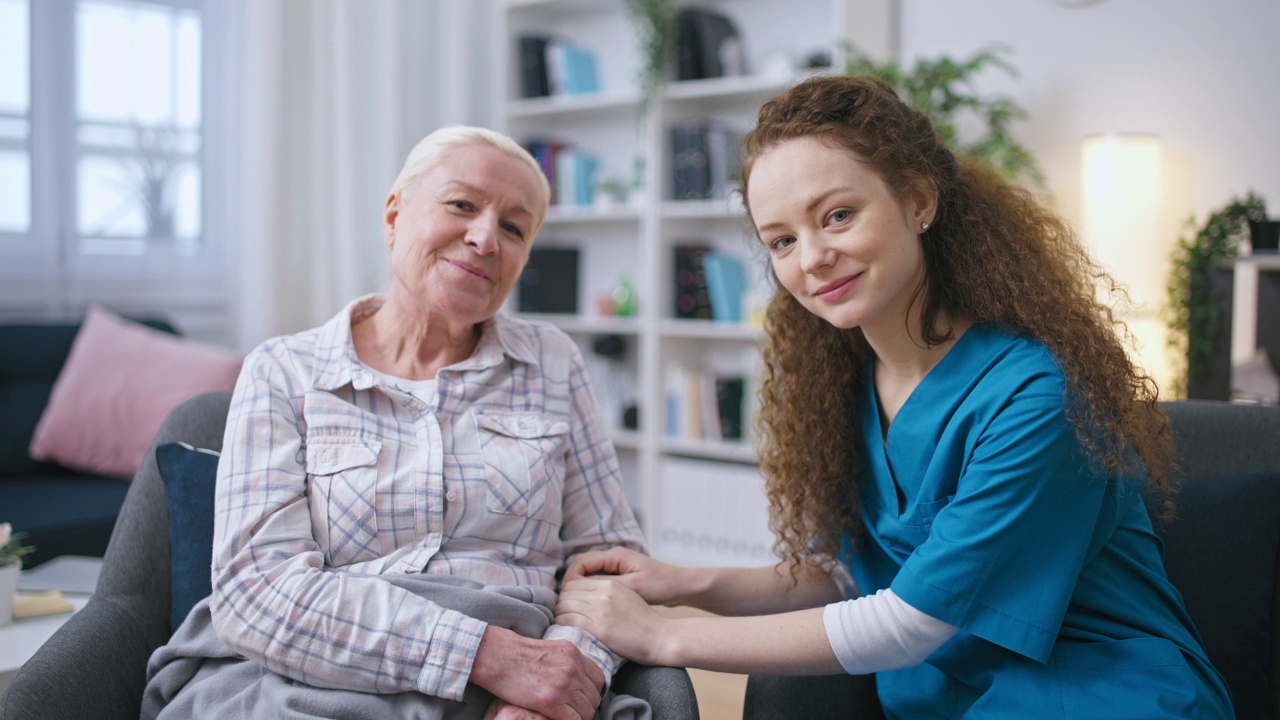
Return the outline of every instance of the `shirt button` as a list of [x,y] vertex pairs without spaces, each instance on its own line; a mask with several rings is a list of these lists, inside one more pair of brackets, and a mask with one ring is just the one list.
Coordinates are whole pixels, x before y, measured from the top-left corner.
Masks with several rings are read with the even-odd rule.
[[446,493],[446,499],[451,502],[456,500],[456,494],[452,489]]

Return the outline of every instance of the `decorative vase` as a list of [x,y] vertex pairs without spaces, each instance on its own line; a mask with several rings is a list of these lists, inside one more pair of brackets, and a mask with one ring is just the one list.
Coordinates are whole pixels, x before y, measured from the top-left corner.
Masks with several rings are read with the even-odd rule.
[[0,627],[8,627],[12,622],[13,618],[12,609],[20,572],[22,567],[21,559],[0,567]]
[[1267,220],[1263,221],[1249,221],[1250,237],[1252,250],[1275,251],[1280,247],[1280,220]]

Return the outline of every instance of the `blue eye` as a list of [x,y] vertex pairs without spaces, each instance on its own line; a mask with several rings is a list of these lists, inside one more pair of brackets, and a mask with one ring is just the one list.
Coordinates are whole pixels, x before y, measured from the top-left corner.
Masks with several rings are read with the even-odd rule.
[[505,231],[520,239],[525,239],[525,234],[522,228],[517,224],[508,222],[503,224],[502,226]]
[[795,238],[788,236],[783,236],[771,241],[768,245],[770,251],[777,252],[784,250],[795,243]]
[[828,216],[829,222],[838,224],[845,222],[852,217],[852,211],[848,209],[840,209],[833,212]]

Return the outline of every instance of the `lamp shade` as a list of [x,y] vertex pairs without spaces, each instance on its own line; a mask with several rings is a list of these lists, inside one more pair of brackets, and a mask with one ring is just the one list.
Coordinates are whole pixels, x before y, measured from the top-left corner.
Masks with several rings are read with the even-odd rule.
[[1152,135],[1111,133],[1084,137],[1082,150],[1083,175],[1083,235],[1095,257],[1115,279],[1129,288],[1130,296],[1140,312],[1155,312],[1163,298],[1171,241],[1163,236],[1161,215],[1163,163],[1163,147],[1158,137]]

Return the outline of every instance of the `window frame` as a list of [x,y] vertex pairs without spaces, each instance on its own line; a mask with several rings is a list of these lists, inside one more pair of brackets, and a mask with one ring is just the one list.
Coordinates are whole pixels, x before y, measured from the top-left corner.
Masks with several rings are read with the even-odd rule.
[[77,317],[92,302],[123,311],[193,316],[193,333],[220,340],[230,336],[231,295],[228,288],[234,254],[235,191],[231,184],[239,161],[234,152],[237,55],[233,30],[239,12],[239,0],[142,0],[151,4],[196,10],[201,16],[201,144],[195,158],[201,168],[200,250],[192,255],[177,255],[172,247],[154,246],[137,256],[80,254],[77,221],[77,165],[86,152],[77,138],[80,122],[76,112],[76,7],[79,0],[27,0],[30,29],[30,97],[27,146],[31,165],[31,223],[27,233],[0,232],[0,317]]

